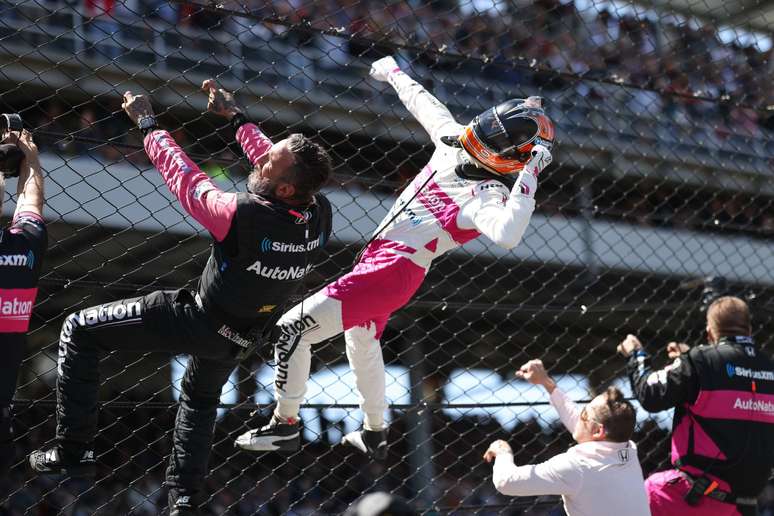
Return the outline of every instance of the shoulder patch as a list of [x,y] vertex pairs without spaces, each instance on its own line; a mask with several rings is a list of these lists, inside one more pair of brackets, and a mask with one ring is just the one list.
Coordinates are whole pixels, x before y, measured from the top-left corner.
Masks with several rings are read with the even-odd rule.
[[486,196],[490,200],[496,196],[498,204],[505,205],[510,194],[510,192],[506,186],[499,182],[494,180],[488,180],[480,183],[474,187],[473,196]]
[[485,192],[493,190],[498,191],[509,192],[506,186],[499,182],[494,180],[490,180],[479,183],[475,188],[475,192]]

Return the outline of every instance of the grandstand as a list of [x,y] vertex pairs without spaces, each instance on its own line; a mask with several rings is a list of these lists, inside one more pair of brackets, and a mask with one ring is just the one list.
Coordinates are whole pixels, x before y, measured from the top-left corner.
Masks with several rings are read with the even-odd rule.
[[[517,464],[544,460],[571,443],[538,390],[512,378],[514,369],[535,356],[552,366],[573,399],[584,400],[608,384],[625,385],[622,359],[615,356],[615,346],[626,332],[637,332],[654,352],[676,337],[696,345],[703,338],[698,277],[727,277],[733,290],[752,298],[756,338],[772,353],[774,272],[774,112],[773,9],[767,1],[694,0],[591,3],[553,0],[266,1],[213,3],[152,0],[11,0],[0,6],[0,112],[21,112],[44,154],[50,243],[16,404],[18,462],[0,483],[0,514],[157,514],[164,505],[163,470],[169,450],[182,357],[110,355],[103,362],[101,431],[96,444],[101,467],[96,485],[32,479],[20,458],[53,435],[57,340],[62,317],[76,309],[158,288],[194,287],[209,250],[209,235],[180,209],[142,152],[140,135],[120,111],[120,95],[127,90],[152,92],[161,123],[208,173],[226,188],[243,190],[248,166],[233,143],[233,132],[208,114],[198,85],[210,76],[232,91],[271,139],[301,131],[332,149],[336,178],[325,189],[334,207],[334,237],[306,285],[311,292],[346,269],[386,213],[398,191],[423,167],[433,150],[429,138],[392,93],[366,77],[372,59],[391,53],[464,122],[502,98],[542,95],[559,130],[553,165],[541,180],[536,211],[521,245],[508,253],[477,239],[437,263],[414,301],[392,318],[383,338],[394,445],[385,464],[370,463],[334,444],[361,421],[340,340],[316,348],[308,404],[302,411],[305,445],[294,457],[237,453],[232,439],[267,414],[272,400],[269,349],[240,365],[224,390],[209,481],[211,514],[338,514],[365,491],[386,490],[402,494],[428,514],[558,514],[556,498],[512,500],[496,494],[480,458],[490,441],[504,437],[514,445]],[[637,439],[645,472],[668,466],[669,414],[638,413]],[[774,513],[774,483],[761,497],[761,508]]]

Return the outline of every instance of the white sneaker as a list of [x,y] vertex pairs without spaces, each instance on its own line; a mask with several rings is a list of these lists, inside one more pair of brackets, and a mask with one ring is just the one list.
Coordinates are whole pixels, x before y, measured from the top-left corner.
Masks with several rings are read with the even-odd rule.
[[272,417],[270,423],[258,429],[250,430],[239,436],[235,441],[235,446],[250,451],[274,451],[289,452],[298,451],[300,447],[300,436],[297,422],[289,423],[280,422],[276,418]]

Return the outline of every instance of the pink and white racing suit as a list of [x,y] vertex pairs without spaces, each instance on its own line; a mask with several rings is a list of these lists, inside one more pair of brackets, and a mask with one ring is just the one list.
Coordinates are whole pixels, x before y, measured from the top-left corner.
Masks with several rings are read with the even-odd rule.
[[[483,234],[499,246],[510,249],[520,242],[534,209],[538,169],[529,162],[511,190],[496,180],[477,181],[462,179],[454,170],[463,160],[463,150],[441,143],[440,137],[460,134],[464,128],[455,121],[448,109],[419,84],[398,70],[388,79],[407,108],[429,133],[436,147],[430,161],[401,194],[384,220],[389,221],[397,213],[397,217],[384,228],[380,225],[375,239],[367,248],[353,270],[308,298],[285,314],[278,323],[283,333],[275,349],[275,391],[278,415],[287,418],[296,418],[304,398],[311,362],[311,346],[344,332],[347,356],[355,377],[364,416],[364,429],[379,430],[384,426],[385,395],[385,371],[379,340],[391,314],[406,304],[420,286],[433,259]],[[294,339],[301,332],[301,338],[294,353],[287,355]]]

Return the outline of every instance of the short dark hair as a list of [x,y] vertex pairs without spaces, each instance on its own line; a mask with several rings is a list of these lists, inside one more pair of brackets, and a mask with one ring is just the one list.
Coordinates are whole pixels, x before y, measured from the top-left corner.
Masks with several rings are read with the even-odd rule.
[[630,440],[634,430],[636,418],[636,414],[634,409],[630,402],[626,400],[622,392],[617,388],[611,386],[607,388],[604,394],[605,400],[605,405],[601,407],[596,415],[598,422],[604,426],[605,430],[606,440],[613,442],[626,442]]
[[293,164],[286,173],[286,180],[294,186],[296,191],[293,197],[294,200],[310,202],[313,197],[328,180],[332,170],[332,162],[330,156],[324,148],[310,139],[299,133],[293,133],[288,138],[287,145],[295,160]]
[[725,296],[717,299],[710,305],[707,311],[707,323],[713,330],[717,337],[744,336],[751,336],[751,320],[749,308],[746,302],[737,297],[731,296]]

